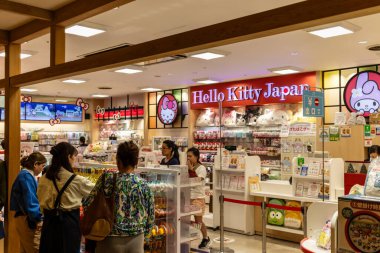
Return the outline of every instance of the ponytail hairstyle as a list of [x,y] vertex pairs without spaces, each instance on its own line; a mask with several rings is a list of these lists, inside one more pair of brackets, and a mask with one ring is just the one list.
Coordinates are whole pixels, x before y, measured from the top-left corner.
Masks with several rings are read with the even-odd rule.
[[78,152],[75,147],[70,144],[66,142],[62,142],[58,144],[51,148],[50,153],[51,154],[53,155],[51,165],[49,169],[48,169],[46,173],[46,177],[50,180],[59,180],[58,174],[60,169],[62,167],[68,171],[73,173],[73,169],[69,161],[69,156],[75,156],[79,153]]
[[172,152],[171,152],[173,157],[176,158],[179,162],[179,156],[178,147],[175,143],[174,141],[170,140],[166,140],[162,143],[164,144],[169,148],[173,149],[172,150]]
[[22,167],[31,170],[33,170],[35,165],[37,164],[38,165],[44,164],[48,161],[47,160],[44,155],[43,155],[39,152],[34,152],[27,156],[23,157],[20,162]]
[[187,153],[191,152],[197,159],[197,163],[199,164],[203,164],[200,162],[200,153],[199,149],[198,149],[194,147],[193,147],[189,149],[188,149]]

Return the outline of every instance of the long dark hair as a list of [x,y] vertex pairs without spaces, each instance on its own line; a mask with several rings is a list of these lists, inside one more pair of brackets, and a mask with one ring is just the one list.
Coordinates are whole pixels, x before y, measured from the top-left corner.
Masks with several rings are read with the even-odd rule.
[[178,146],[176,145],[174,141],[168,140],[166,140],[162,143],[164,144],[169,148],[173,149],[172,150],[172,156],[178,160],[179,162],[179,157]]
[[49,169],[48,169],[46,173],[46,177],[51,180],[55,180],[53,179],[59,180],[58,174],[60,169],[62,167],[70,172],[73,172],[73,169],[69,161],[69,156],[74,156],[78,154],[78,152],[75,147],[74,147],[70,144],[66,142],[61,142],[53,147],[50,151],[50,155],[51,153],[53,155],[51,165]]
[[132,141],[128,141],[130,142],[124,142],[120,144],[119,144],[116,157],[118,162],[125,168],[129,167],[133,167],[134,168],[138,164],[139,154],[139,149],[137,145]]
[[197,163],[199,164],[203,164],[200,162],[200,153],[199,149],[198,149],[194,147],[193,147],[189,149],[188,149],[187,153],[191,152],[197,159]]
[[33,170],[35,164],[39,165],[41,164],[45,164],[47,161],[44,155],[43,155],[39,152],[34,152],[27,156],[23,157],[20,162],[22,167],[26,168],[30,170]]

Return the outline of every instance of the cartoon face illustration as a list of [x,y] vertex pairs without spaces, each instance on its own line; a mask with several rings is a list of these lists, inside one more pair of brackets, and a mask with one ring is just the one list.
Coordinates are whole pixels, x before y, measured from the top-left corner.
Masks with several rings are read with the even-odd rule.
[[356,111],[365,116],[369,116],[370,113],[374,113],[379,111],[380,105],[380,91],[379,84],[375,81],[369,79],[369,72],[363,72],[358,75],[356,82],[355,88],[351,90],[350,99],[350,106]]
[[283,212],[277,209],[271,209],[269,210],[268,219],[268,224],[276,225],[281,226],[284,224],[284,216]]
[[165,94],[160,100],[158,106],[159,104],[158,110],[158,114],[160,121],[164,124],[172,124],[174,121],[177,115],[178,109],[178,104],[176,100],[173,95],[169,94]]

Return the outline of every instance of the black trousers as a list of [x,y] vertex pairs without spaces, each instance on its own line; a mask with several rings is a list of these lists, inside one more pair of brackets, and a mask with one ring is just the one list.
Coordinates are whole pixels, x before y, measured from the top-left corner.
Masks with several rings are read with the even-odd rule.
[[54,211],[48,210],[44,210],[44,220],[42,228],[41,237],[40,248],[39,253],[79,253],[80,251],[81,234],[79,222],[79,209],[70,211],[61,211],[58,213]]

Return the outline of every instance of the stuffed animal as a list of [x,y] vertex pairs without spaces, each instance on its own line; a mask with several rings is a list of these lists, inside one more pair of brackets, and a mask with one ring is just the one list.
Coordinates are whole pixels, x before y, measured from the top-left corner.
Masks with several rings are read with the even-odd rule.
[[357,113],[355,112],[351,112],[350,115],[349,119],[347,121],[347,125],[356,125],[356,123]]
[[232,126],[236,125],[236,111],[234,110],[228,109],[227,108],[223,114],[222,119],[222,124],[225,126]]
[[258,118],[262,113],[262,107],[255,107],[253,108],[249,108],[246,112],[246,120],[247,124],[253,126],[257,124],[257,120]]
[[291,116],[291,111],[278,110],[274,110],[268,120],[268,124],[282,124],[280,125],[288,124],[290,120]]
[[[284,210],[282,210],[274,208],[270,208],[269,207],[267,220],[268,224],[279,226],[283,226],[284,224]],[[271,199],[268,204],[272,204],[284,206],[285,204],[284,200],[276,199]]]
[[[297,211],[291,211],[285,210],[285,217],[284,224],[286,227],[299,229],[302,225],[302,216],[301,212]],[[286,206],[293,207],[301,207],[301,205],[299,202],[295,201],[287,201],[286,204]]]
[[256,123],[257,121],[257,125],[267,125],[270,123],[268,123],[271,117],[272,117],[273,111],[269,109],[265,109],[263,114],[258,117]]
[[341,126],[346,124],[346,113],[344,112],[336,112],[335,115],[334,121],[334,125]]
[[198,117],[196,121],[196,126],[213,126],[214,124],[215,112],[214,112],[209,109],[202,111]]
[[356,124],[359,125],[366,125],[366,121],[363,115],[360,115],[356,117]]
[[236,114],[236,125],[239,126],[245,126],[246,124],[246,115],[242,113],[238,112]]

